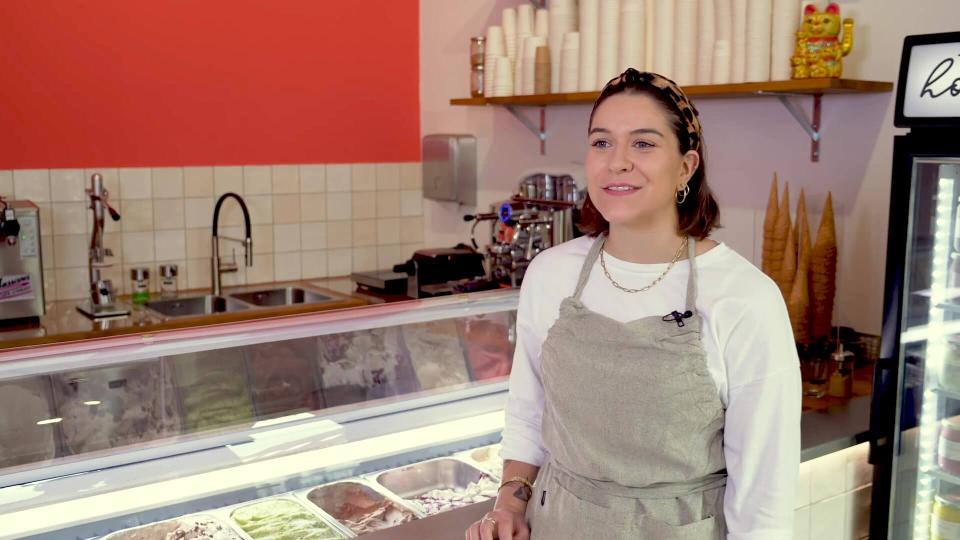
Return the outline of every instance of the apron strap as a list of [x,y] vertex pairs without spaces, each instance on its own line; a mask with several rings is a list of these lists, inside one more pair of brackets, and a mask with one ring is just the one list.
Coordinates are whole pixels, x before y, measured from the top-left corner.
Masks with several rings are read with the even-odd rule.
[[697,288],[696,266],[695,262],[696,258],[696,240],[692,237],[688,237],[688,250],[689,272],[686,296],[686,304],[685,309],[692,312],[695,311]]
[[592,245],[590,250],[587,255],[581,270],[574,294],[572,298],[579,300],[590,275],[592,267],[598,258],[601,249],[606,238],[606,233],[600,233]]

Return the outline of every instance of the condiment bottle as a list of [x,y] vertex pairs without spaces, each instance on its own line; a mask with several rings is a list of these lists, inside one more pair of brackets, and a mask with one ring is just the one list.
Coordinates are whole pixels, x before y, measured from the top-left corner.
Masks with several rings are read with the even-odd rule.
[[853,384],[852,369],[852,353],[848,351],[844,351],[841,343],[839,350],[831,355],[832,359],[837,365],[830,378],[828,383],[827,394],[832,397],[843,398],[847,398],[852,397]]
[[142,305],[149,301],[149,268],[138,267],[131,269],[130,278],[131,276],[131,300],[134,305]]

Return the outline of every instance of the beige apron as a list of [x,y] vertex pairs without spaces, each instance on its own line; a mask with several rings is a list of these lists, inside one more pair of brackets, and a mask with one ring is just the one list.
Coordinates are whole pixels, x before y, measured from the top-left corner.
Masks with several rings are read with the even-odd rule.
[[696,312],[695,240],[689,239],[689,273],[685,310],[692,313],[687,319],[672,315],[647,317],[623,323],[588,310],[579,299],[602,246],[603,236],[596,240],[586,258],[573,296],[562,301],[559,318],[549,331],[542,349],[542,371],[546,402],[541,431],[550,458],[539,474],[527,512],[533,540],[598,539],[713,540],[727,537],[722,508],[726,478],[723,451],[724,409],[708,367],[700,336],[701,321]]

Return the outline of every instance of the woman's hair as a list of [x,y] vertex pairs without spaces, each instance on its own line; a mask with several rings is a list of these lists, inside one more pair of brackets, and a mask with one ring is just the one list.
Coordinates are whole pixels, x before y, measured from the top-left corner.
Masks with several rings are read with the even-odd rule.
[[[707,183],[705,150],[697,111],[685,94],[673,81],[654,73],[642,73],[630,67],[623,74],[612,80],[603,88],[592,109],[588,129],[592,128],[593,118],[599,106],[609,97],[619,94],[648,96],[656,101],[667,116],[679,143],[679,151],[682,156],[692,149],[699,153],[700,164],[687,184],[691,190],[682,204],[678,204],[679,232],[701,240],[707,237],[713,229],[718,228],[719,208]],[[579,227],[585,234],[595,236],[609,231],[609,225],[587,195],[581,211]]]

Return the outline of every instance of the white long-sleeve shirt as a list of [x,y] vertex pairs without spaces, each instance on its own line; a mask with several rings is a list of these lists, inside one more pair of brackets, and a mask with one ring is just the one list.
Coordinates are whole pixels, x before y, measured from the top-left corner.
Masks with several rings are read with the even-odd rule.
[[[724,506],[729,540],[782,540],[791,538],[795,492],[800,456],[801,377],[794,339],[785,304],[777,286],[755,266],[722,243],[697,257],[697,314],[703,319],[702,338],[709,369],[725,408],[724,451],[728,475]],[[541,375],[541,348],[548,331],[558,317],[561,300],[573,294],[582,265],[594,238],[581,237],[547,250],[535,258],[528,269],[521,289],[517,319],[517,341],[510,383],[502,450],[502,458],[542,466],[548,458],[541,435],[544,394]],[[689,262],[679,261],[660,283],[644,293],[631,294],[618,290],[606,279],[597,260],[580,299],[591,310],[622,322],[684,309]],[[629,263],[604,254],[608,269],[616,281],[627,288],[640,288],[652,282],[668,265]]]

